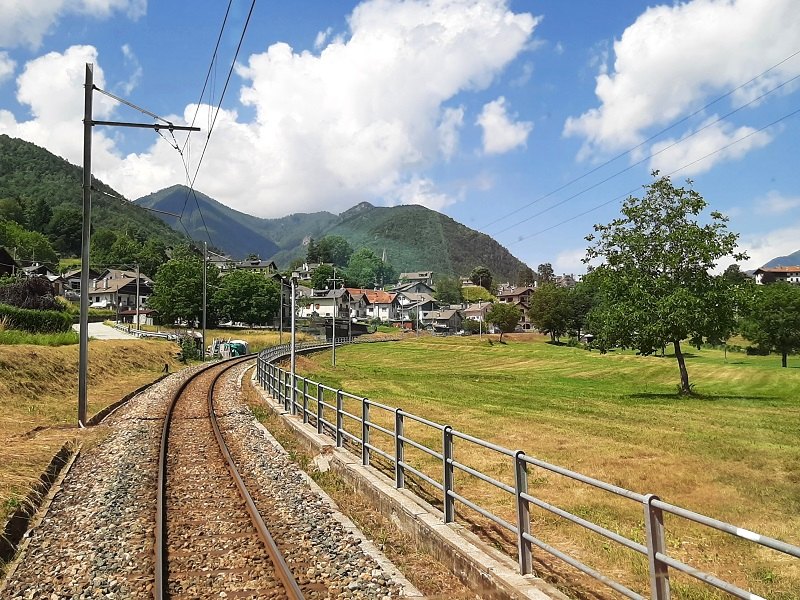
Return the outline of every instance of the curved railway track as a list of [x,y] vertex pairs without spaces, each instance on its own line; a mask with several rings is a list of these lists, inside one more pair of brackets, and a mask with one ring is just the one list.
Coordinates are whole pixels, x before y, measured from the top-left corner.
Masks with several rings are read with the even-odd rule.
[[178,389],[169,406],[163,427],[159,459],[155,551],[155,598],[216,596],[243,598],[249,597],[302,599],[303,595],[245,486],[222,436],[214,411],[213,398],[215,383],[230,369],[255,357],[251,355],[210,366],[195,374]]

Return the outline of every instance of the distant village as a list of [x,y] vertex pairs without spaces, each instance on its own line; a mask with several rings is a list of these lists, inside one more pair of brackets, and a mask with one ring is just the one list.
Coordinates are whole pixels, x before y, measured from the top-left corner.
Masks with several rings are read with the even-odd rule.
[[[296,279],[296,317],[339,320],[339,328],[346,328],[348,323],[380,323],[407,330],[424,329],[435,332],[452,334],[464,331],[466,321],[482,324],[494,301],[517,306],[522,314],[517,330],[523,332],[535,330],[529,318],[530,300],[539,285],[538,279],[531,285],[515,285],[508,282],[496,284],[496,292],[490,299],[458,304],[444,304],[435,300],[436,288],[433,271],[403,272],[396,283],[373,289],[346,287],[327,289],[314,289],[309,285],[316,270],[323,266],[334,266],[327,263],[302,263],[293,274]],[[157,313],[148,307],[148,300],[153,292],[154,282],[147,274],[134,271],[108,268],[102,270],[90,269],[89,303],[91,308],[111,310],[120,323],[134,323],[138,310],[140,324],[157,323]],[[52,285],[56,294],[72,301],[78,300],[80,293],[80,268],[60,274],[52,272],[47,266],[35,263],[24,267],[18,264],[4,248],[0,247],[0,276],[19,274],[46,278]],[[209,261],[219,269],[221,276],[236,270],[245,270],[259,273],[281,284],[283,307],[274,324],[277,328],[282,320],[285,324],[290,316],[291,296],[289,280],[272,261],[254,260],[236,260],[223,256],[214,256]],[[758,285],[781,281],[800,285],[800,266],[759,268],[751,274]],[[554,275],[550,282],[560,287],[573,288],[578,282],[573,274]],[[459,281],[464,291],[481,287],[466,276]]]

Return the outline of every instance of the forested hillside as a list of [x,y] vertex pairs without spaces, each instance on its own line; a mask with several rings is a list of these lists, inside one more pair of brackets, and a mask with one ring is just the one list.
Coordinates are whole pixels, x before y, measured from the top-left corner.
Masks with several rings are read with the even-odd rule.
[[[63,257],[79,255],[81,243],[82,211],[82,169],[34,144],[4,135],[0,135],[0,239],[0,245],[17,247],[17,257],[24,261],[35,259],[51,262],[54,257],[53,250]],[[97,179],[93,179],[92,225],[94,231],[108,230],[141,246],[150,239],[167,246],[179,243],[184,237],[147,211],[125,200],[119,199],[121,195]],[[50,252],[43,242],[50,242]]]
[[[344,237],[354,249],[369,248],[380,258],[385,254],[389,263],[398,271],[432,270],[440,275],[467,275],[475,266],[486,266],[500,280],[516,281],[517,274],[526,266],[491,237],[471,229],[442,214],[418,205],[379,207],[363,202],[337,216],[329,212],[299,213],[276,219],[257,218],[234,210],[201,193],[187,196],[187,187],[173,186],[140,199],[135,203],[163,211],[183,213],[183,224],[195,240],[207,239],[205,229],[207,225],[213,244],[238,259],[253,253],[267,260],[274,260],[282,269],[306,256],[308,240],[332,235]],[[180,227],[174,216],[158,215],[175,228]],[[198,203],[202,212],[202,220],[197,207]]]

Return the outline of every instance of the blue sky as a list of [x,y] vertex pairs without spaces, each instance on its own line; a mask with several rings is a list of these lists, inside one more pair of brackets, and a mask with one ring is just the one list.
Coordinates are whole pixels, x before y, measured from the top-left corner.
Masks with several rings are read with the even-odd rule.
[[[183,158],[171,144],[184,145],[185,135],[159,137],[151,131],[97,127],[94,133],[94,174],[133,199],[194,176],[197,189],[234,208],[266,218],[326,209],[338,213],[363,200],[379,205],[421,203],[489,234],[532,267],[550,261],[558,272],[579,273],[591,225],[617,217],[621,199],[650,181],[653,167],[681,182],[688,176],[714,209],[727,214],[753,269],[775,256],[800,250],[800,112],[800,37],[800,5],[794,0],[705,0],[648,6],[645,2],[470,0],[370,0],[359,2],[256,3],[232,77],[199,171],[198,161],[251,4],[250,0],[233,0],[211,79],[199,108],[197,104],[228,3],[131,0],[3,0],[0,9],[0,132],[31,141],[80,165],[84,63],[94,63],[96,84],[178,124],[195,120],[203,131],[190,137]],[[96,93],[96,119],[150,120]]]

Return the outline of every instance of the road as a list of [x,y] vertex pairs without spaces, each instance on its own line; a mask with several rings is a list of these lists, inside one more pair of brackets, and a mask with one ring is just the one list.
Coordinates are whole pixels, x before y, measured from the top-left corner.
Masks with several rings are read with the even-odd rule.
[[[88,323],[88,331],[89,337],[101,340],[114,339],[136,339],[136,336],[134,336],[109,326],[108,326],[101,322],[94,323]],[[71,327],[77,332],[80,332],[79,324],[75,324]]]

